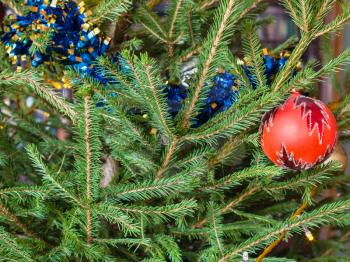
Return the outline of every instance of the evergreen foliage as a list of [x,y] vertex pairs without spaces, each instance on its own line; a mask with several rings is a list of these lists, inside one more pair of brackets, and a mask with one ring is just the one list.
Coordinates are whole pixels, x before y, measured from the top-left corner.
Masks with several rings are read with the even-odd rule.
[[[326,25],[324,19],[337,1],[331,0],[282,0],[283,4],[300,31],[300,40],[294,37],[283,43],[274,52],[296,43],[287,63],[271,84],[267,83],[261,44],[258,37],[256,19],[265,6],[262,0],[241,0],[205,1],[171,0],[164,17],[160,18],[144,1],[87,1],[92,10],[92,19],[95,23],[122,22],[127,16],[130,24],[137,23],[141,30],[130,25],[126,32],[135,39],[118,45],[130,47],[122,51],[119,63],[112,63],[108,57],[101,57],[96,67],[110,80],[105,86],[88,77],[82,78],[74,71],[66,68],[66,76],[74,87],[74,101],[65,100],[51,89],[40,72],[42,68],[13,72],[1,50],[0,95],[18,103],[13,107],[2,98],[0,105],[2,110],[0,134],[0,260],[17,261],[242,261],[243,252],[248,252],[250,262],[261,259],[261,253],[275,241],[294,239],[295,247],[265,257],[264,261],[301,261],[306,258],[304,233],[307,228],[316,235],[321,226],[330,225],[344,233],[334,242],[318,241],[313,244],[312,261],[339,261],[350,256],[346,246],[348,240],[350,199],[347,195],[348,178],[334,162],[322,164],[310,170],[298,172],[281,169],[268,161],[260,149],[258,129],[262,115],[281,102],[295,88],[310,91],[320,81],[344,68],[350,61],[350,48],[323,64],[308,63],[298,72],[293,72],[311,41],[338,31],[350,20],[350,4],[343,3],[343,13]],[[218,114],[198,128],[192,128],[191,123],[201,108],[210,88],[212,79],[220,68],[233,71],[239,82],[239,99],[231,108]],[[182,64],[195,57],[198,61],[197,70],[186,82],[191,93],[175,119],[170,114],[164,90],[165,81],[180,82]],[[342,140],[349,137],[350,97],[348,93],[333,111],[337,117]],[[32,112],[21,103],[27,96],[35,96],[35,107],[50,112],[50,123],[35,123],[31,116]],[[252,64],[255,90],[237,59],[244,56]],[[336,200],[320,198],[322,190],[336,185],[343,195]],[[71,136],[60,141],[48,131],[53,127],[66,129]],[[235,39],[242,40],[242,51],[234,54],[230,48]],[[107,158],[112,158],[117,168],[110,173],[106,172]],[[17,1],[3,1],[18,10],[26,9]],[[45,47],[45,36],[37,46],[32,46],[32,51]],[[112,176],[107,186],[102,186],[101,180],[108,175]],[[103,108],[95,107],[102,97],[106,101]]]

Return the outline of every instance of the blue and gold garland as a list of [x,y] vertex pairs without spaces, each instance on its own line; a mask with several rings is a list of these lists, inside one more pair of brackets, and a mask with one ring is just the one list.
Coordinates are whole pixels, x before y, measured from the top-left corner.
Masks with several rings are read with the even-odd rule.
[[[3,29],[4,33],[1,38],[1,42],[3,43],[12,63],[17,65],[19,71],[23,63],[29,55],[32,67],[37,67],[43,63],[50,64],[58,61],[62,64],[72,66],[83,77],[87,75],[102,83],[106,83],[107,80],[99,72],[94,65],[99,57],[105,55],[109,45],[110,38],[101,39],[100,35],[100,29],[94,25],[90,23],[88,19],[90,12],[85,10],[84,1],[77,5],[75,2],[67,0],[27,0],[27,6],[29,6],[29,14],[24,16],[19,16],[12,18],[5,24]],[[32,50],[32,46],[44,44],[46,39],[39,39],[44,35],[50,36],[43,50],[39,48]],[[35,43],[37,39],[44,43]]]
[[[239,90],[238,92],[239,83],[237,78],[234,74],[227,72],[221,72],[216,75],[213,80],[212,86],[201,110],[192,125],[194,128],[202,125],[215,115],[228,109],[239,99]],[[182,108],[183,103],[189,94],[185,84],[179,84],[177,85],[169,85],[165,86],[164,90],[166,94],[169,107],[169,112],[174,118]],[[265,71],[268,85],[271,84],[275,76],[285,64],[289,56],[289,53],[283,51],[277,58],[268,53],[266,49],[263,50],[264,56]],[[242,67],[254,89],[256,88],[256,80],[251,71],[251,66],[242,64]]]
[[[13,64],[17,66],[18,71],[22,70],[22,65],[26,63],[27,57],[30,57],[32,67],[37,67],[42,64],[60,63],[74,68],[83,77],[88,76],[102,84],[109,83],[110,79],[106,78],[101,70],[95,67],[98,58],[105,55],[109,46],[110,38],[101,38],[100,29],[89,21],[90,12],[85,10],[84,2],[77,4],[70,0],[27,0],[26,4],[29,8],[29,13],[24,16],[10,17],[3,27],[3,33],[0,39],[6,50]],[[228,72],[221,72],[214,77],[212,86],[202,109],[197,117],[193,127],[198,127],[220,112],[227,110],[238,98],[238,80],[236,76]],[[184,84],[174,85],[169,84],[164,86],[164,92],[167,98],[170,113],[174,118],[182,107],[183,101],[188,97],[188,89]],[[288,55],[283,54],[278,57],[273,57],[264,50],[264,59],[268,85],[272,82],[273,78],[281,68],[285,65]],[[257,86],[249,65],[241,65],[253,87]],[[64,87],[70,87],[70,83],[64,80]],[[116,62],[119,58],[118,54],[111,59]],[[45,43],[44,49],[37,46],[41,43]],[[97,106],[103,107],[105,102],[101,101]],[[49,39],[41,39],[45,35]]]

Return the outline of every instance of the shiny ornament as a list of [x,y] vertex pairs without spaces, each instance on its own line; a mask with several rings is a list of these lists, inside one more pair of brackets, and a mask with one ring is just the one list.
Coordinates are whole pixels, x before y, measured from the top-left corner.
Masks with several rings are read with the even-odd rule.
[[340,163],[341,165],[341,169],[344,173],[348,166],[348,157],[346,152],[342,145],[338,143],[335,147],[335,148],[333,152],[325,162],[326,163],[327,163],[331,161],[336,161]]
[[283,104],[273,109],[263,116],[260,129],[262,149],[270,160],[281,167],[298,170],[308,169],[326,160],[332,152],[336,144],[337,138],[337,126],[335,118],[332,113],[321,101],[300,95],[298,92],[294,92]]

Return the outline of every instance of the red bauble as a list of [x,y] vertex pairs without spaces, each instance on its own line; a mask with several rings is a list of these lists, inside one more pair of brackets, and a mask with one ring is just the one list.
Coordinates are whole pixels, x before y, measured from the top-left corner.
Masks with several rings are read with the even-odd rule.
[[300,95],[298,92],[294,92],[283,104],[273,109],[263,116],[260,129],[262,149],[271,161],[282,167],[299,170],[310,168],[324,161],[330,155],[334,148],[337,140],[337,126],[335,118],[330,110],[321,101]]

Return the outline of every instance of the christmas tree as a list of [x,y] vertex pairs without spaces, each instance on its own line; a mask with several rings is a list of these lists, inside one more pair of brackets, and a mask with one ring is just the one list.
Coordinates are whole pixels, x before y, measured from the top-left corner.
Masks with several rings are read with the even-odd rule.
[[[349,218],[348,176],[344,174],[346,162],[333,161],[336,153],[344,155],[339,143],[349,138],[350,97],[347,78],[341,82],[335,75],[350,63],[350,47],[334,57],[327,47],[329,37],[339,33],[350,19],[350,5],[344,1],[326,0],[281,0],[283,6],[299,32],[270,52],[260,43],[258,30],[271,21],[260,16],[270,3],[260,0],[174,0],[170,1],[90,0],[83,1],[55,0],[1,1],[15,13],[5,18],[1,35],[1,53],[0,206],[0,261],[290,261],[349,261]],[[304,138],[301,129],[295,130],[300,137],[282,146],[281,153],[268,149],[279,137],[293,132],[287,124],[280,124],[290,130],[278,129],[277,119],[290,122],[292,114],[278,118],[289,106],[311,131]],[[316,99],[318,83],[334,78],[334,89],[343,90],[337,101],[327,107]],[[322,41],[322,59],[305,61],[302,56],[315,40]],[[319,228],[332,230],[335,234],[320,240]],[[336,4],[341,11],[331,22],[326,19]],[[325,189],[336,189],[336,197],[325,197]],[[274,128],[276,138],[265,136]],[[312,135],[318,143],[309,145]],[[338,126],[332,125],[333,113]],[[329,140],[327,148],[320,148]]]

